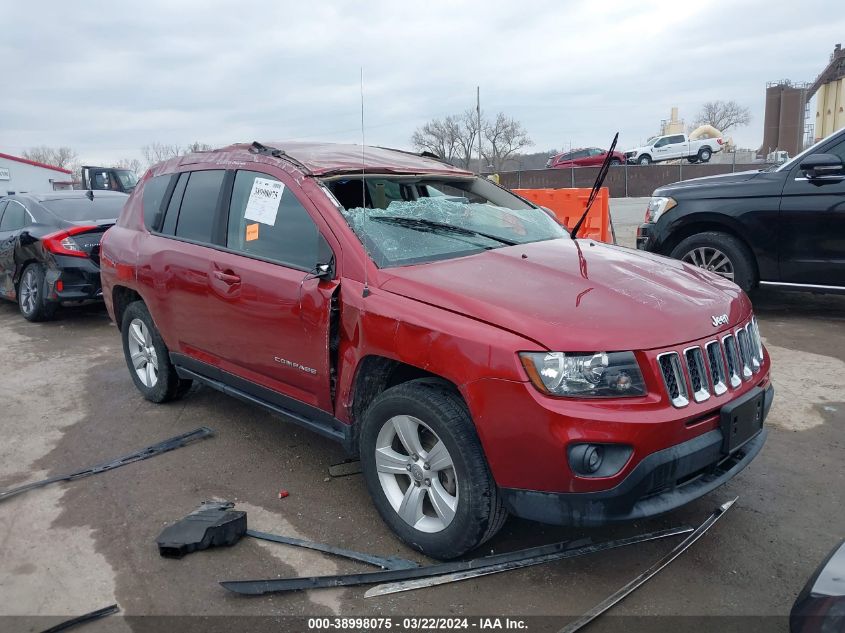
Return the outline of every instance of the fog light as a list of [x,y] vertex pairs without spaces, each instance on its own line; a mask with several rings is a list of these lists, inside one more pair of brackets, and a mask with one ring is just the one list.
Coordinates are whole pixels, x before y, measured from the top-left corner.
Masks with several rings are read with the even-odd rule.
[[633,452],[632,447],[616,444],[577,444],[569,446],[568,457],[571,469],[578,475],[585,477],[606,477],[615,475],[624,467]]
[[582,467],[585,472],[594,473],[599,470],[603,457],[603,451],[601,446],[597,446],[589,445],[584,454]]

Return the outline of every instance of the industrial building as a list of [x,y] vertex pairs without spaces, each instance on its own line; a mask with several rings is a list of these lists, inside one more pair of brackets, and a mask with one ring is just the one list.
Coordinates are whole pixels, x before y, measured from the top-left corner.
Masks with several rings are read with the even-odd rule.
[[802,151],[807,140],[808,131],[806,127],[808,96],[807,98],[809,84],[792,82],[788,80],[782,80],[767,83],[764,120],[764,136],[761,152],[764,156],[777,150],[782,150],[793,156]]
[[10,194],[27,192],[32,193],[48,192],[57,189],[70,188],[72,177],[72,172],[66,169],[7,154],[0,153],[0,196]]
[[837,44],[830,58],[829,64],[809,87],[807,93],[808,99],[815,95],[816,99],[815,134],[815,140],[819,140],[828,136],[834,132],[845,127],[845,50],[842,49],[841,44]]

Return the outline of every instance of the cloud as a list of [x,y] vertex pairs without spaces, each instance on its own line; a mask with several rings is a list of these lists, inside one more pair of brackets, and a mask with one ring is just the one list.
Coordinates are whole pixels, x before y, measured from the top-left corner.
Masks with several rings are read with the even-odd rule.
[[466,2],[383,2],[294,3],[290,2],[161,2],[61,4],[11,3],[4,7],[5,36],[0,41],[5,81],[0,106],[0,151],[17,152],[38,144],[73,146],[87,160],[110,160],[139,155],[140,146],[155,141],[186,144],[197,139],[214,145],[257,139],[310,139],[354,142],[360,139],[360,67],[364,68],[366,129],[368,143],[405,147],[414,128],[431,118],[474,107],[476,86],[481,86],[482,106],[488,112],[504,111],[523,121],[538,148],[605,144],[618,129],[622,145],[633,144],[655,132],[674,104],[689,121],[707,99],[734,99],[752,108],[752,126],[731,132],[740,145],[756,147],[761,143],[765,81],[783,78],[810,82],[820,71],[845,27],[845,15],[821,0],[808,0],[800,8],[768,2],[561,2],[549,0]]

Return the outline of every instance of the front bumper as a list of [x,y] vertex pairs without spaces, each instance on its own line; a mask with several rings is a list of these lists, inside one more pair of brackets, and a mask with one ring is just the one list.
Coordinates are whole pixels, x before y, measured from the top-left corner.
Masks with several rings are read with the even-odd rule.
[[636,248],[640,250],[649,250],[648,245],[649,239],[651,235],[654,224],[650,223],[645,223],[638,226],[636,234]]
[[[611,489],[585,493],[558,493],[504,488],[500,491],[511,514],[524,518],[557,525],[580,526],[594,526],[649,517],[672,511],[708,493],[727,482],[745,468],[759,454],[769,431],[764,427],[757,435],[728,457],[722,453],[722,430],[715,429],[690,440],[648,455],[617,485]],[[765,390],[763,418],[767,417],[774,395],[773,387],[769,385]]]

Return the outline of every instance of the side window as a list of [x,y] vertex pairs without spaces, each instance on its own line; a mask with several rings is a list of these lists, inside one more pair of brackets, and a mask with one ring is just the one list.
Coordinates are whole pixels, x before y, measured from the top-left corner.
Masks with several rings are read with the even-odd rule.
[[0,222],[0,231],[11,231],[20,229],[28,224],[28,219],[26,211],[23,205],[15,201],[9,201],[6,209]]
[[172,176],[170,175],[162,175],[153,178],[144,183],[142,204],[143,202],[143,210],[144,222],[148,230],[155,230],[161,225],[160,216],[163,200]]
[[669,142],[673,144],[683,143],[685,138],[681,135],[671,136]]
[[845,163],[845,140],[838,143],[829,149],[825,150],[825,153],[833,154],[837,156]]
[[5,200],[0,200],[0,223],[2,223],[2,221],[3,211],[7,203]]
[[278,262],[305,271],[312,270],[319,261],[319,252],[321,237],[315,224],[295,195],[277,179],[267,174],[249,171],[238,171],[235,177],[230,206],[228,224],[227,247],[237,251]]
[[654,147],[661,147],[665,146],[668,142],[668,137],[663,137],[654,143]]
[[224,170],[210,170],[208,171],[196,171],[190,173],[180,207],[174,235],[178,237],[209,244],[212,240],[216,208],[225,172]]
[[170,199],[165,215],[164,221],[160,232],[167,235],[174,235],[180,206],[190,173],[186,172],[180,174],[176,185]]

